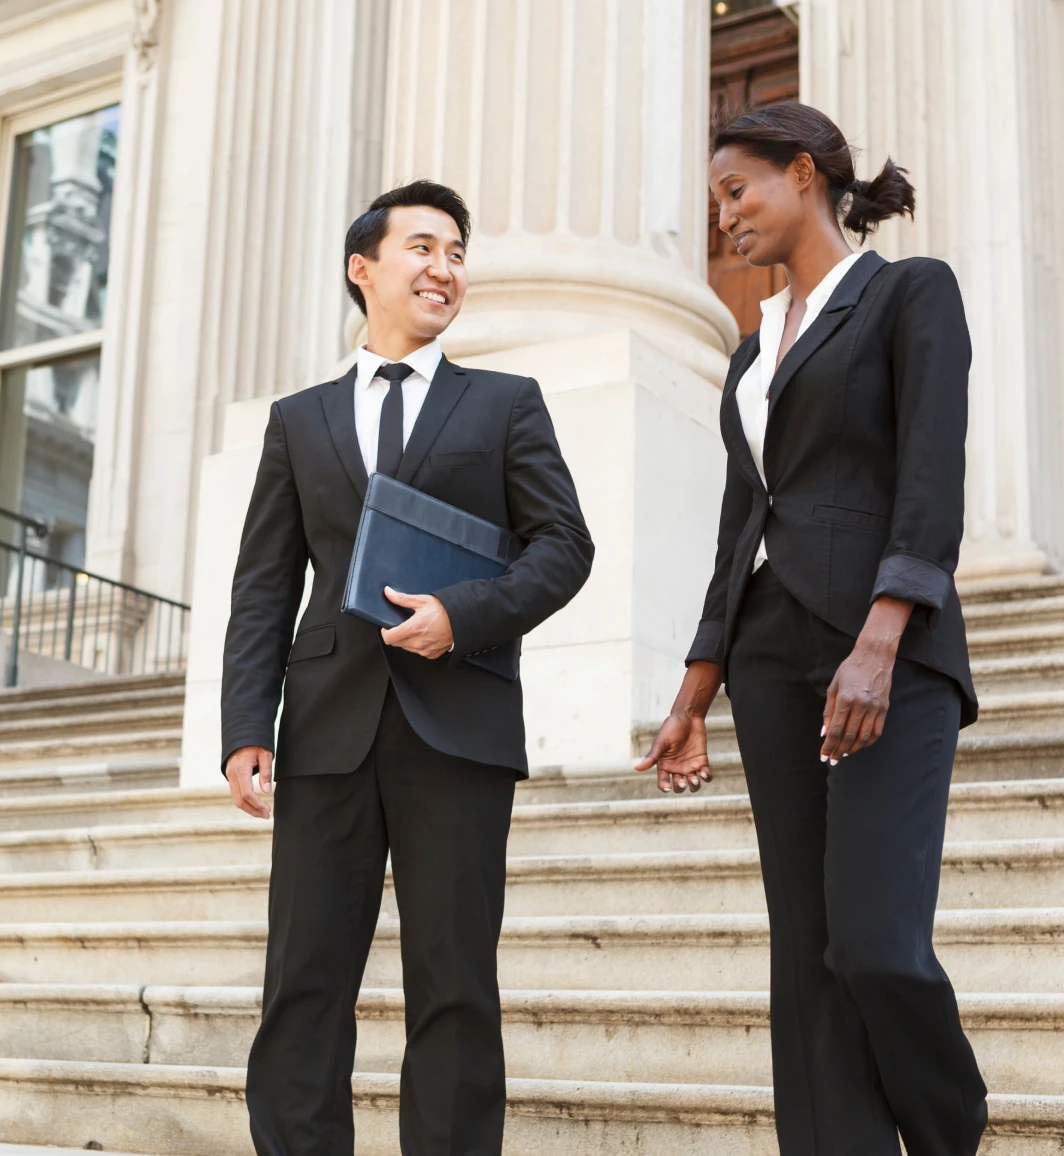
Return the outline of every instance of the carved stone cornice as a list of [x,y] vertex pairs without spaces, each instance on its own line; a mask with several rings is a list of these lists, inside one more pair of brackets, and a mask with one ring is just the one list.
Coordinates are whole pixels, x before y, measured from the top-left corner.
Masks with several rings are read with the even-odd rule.
[[132,43],[137,55],[138,66],[141,72],[146,74],[155,67],[161,19],[162,0],[132,0],[134,12],[134,29]]

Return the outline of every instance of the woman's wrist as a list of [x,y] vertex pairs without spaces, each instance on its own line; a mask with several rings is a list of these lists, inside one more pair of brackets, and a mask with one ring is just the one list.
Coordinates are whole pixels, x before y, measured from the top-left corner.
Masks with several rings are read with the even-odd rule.
[[722,682],[723,676],[722,668],[716,663],[705,661],[694,661],[688,667],[670,714],[704,719]]
[[912,613],[914,603],[882,595],[872,605],[856,644],[858,648],[887,656],[893,659],[896,655],[900,641]]

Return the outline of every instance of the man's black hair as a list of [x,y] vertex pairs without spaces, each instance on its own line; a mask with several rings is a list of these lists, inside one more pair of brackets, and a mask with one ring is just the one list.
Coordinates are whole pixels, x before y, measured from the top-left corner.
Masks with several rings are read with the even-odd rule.
[[356,253],[374,261],[378,258],[380,245],[387,233],[390,210],[396,207],[428,206],[448,214],[455,222],[464,245],[468,244],[470,229],[470,213],[462,197],[451,188],[428,180],[418,180],[386,192],[377,197],[366,211],[352,223],[346,235],[344,260],[345,278],[348,293],[362,313],[366,316],[366,303],[361,289],[351,281],[347,274],[351,256]]

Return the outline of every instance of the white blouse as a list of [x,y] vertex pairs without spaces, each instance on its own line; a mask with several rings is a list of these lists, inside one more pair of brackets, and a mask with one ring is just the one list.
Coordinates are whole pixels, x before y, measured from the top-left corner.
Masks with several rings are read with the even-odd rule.
[[[787,315],[791,304],[790,286],[760,304],[763,316],[760,328],[760,352],[737,385],[736,397],[743,429],[762,482],[767,485],[763,462],[764,445],[769,405],[769,391],[775,371]],[[842,279],[861,254],[854,253],[837,263],[810,294],[796,340],[802,336],[820,313]],[[763,536],[753,566],[755,572],[768,558]]]

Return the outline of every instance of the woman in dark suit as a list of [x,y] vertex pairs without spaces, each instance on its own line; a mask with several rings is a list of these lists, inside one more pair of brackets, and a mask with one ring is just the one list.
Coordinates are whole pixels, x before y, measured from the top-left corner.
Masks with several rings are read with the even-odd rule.
[[971,1156],[986,1124],[986,1090],[959,1021],[954,991],[931,946],[949,786],[959,728],[977,717],[963,622],[953,578],[963,526],[964,450],[970,346],[958,283],[947,264],[923,257],[889,263],[873,252],[852,254],[839,222],[863,240],[881,219],[914,210],[913,188],[890,160],[873,182],[856,181],[851,153],[839,128],[812,107],[784,103],[740,116],[716,131],[709,179],[723,229],[753,266],[784,265],[790,286],[763,305],[763,324],[733,354],[719,414],[728,460],[715,567],[679,696],[639,769],[657,767],[659,788],[678,792],[710,778],[704,718],[722,682],[726,682],[757,831],[771,930],[772,1043],[777,1129],[782,1156],[899,1156],[899,1131],[910,1156]]

